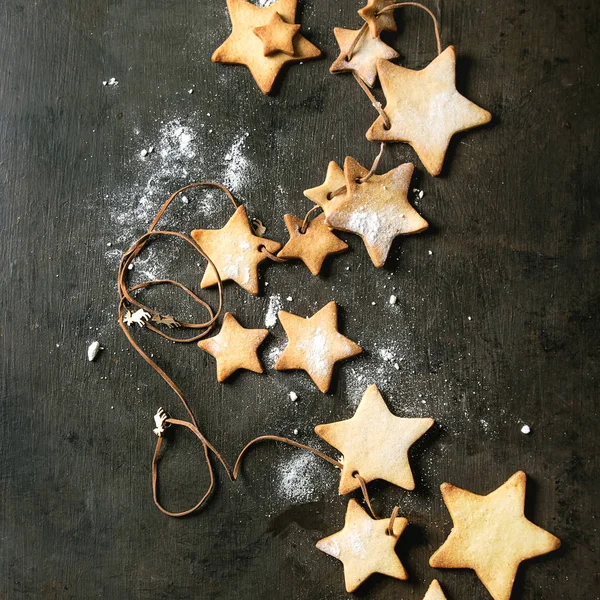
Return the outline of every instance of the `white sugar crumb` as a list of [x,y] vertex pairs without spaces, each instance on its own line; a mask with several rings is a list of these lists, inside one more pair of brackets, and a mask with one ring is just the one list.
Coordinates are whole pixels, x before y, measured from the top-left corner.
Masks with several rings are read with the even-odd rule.
[[529,434],[531,431],[531,429],[529,425],[523,425],[521,428],[521,432],[524,434]]
[[395,295],[391,295],[389,299],[389,304],[394,305],[397,303],[397,296]]
[[428,250],[428,253],[430,256],[433,255],[433,251],[432,250]]
[[295,435],[298,435],[299,433],[299,431],[296,427],[293,431],[294,436]]
[[281,296],[278,294],[274,294],[269,297],[267,311],[264,322],[265,326],[268,328],[272,327],[276,324],[278,312],[281,310],[282,306]]
[[103,86],[114,86],[118,85],[119,82],[113,77],[106,81],[104,81],[102,82]]
[[471,318],[473,317],[469,316],[466,318],[470,321],[473,319]]
[[330,493],[335,484],[336,478],[335,474],[322,459],[306,451],[293,451],[288,458],[280,462],[275,472],[277,494],[281,498],[293,503],[299,503],[313,501]]
[[381,358],[385,361],[390,361],[394,360],[394,355],[392,351],[386,348],[383,348],[379,350],[379,354]]
[[289,296],[285,299],[289,302],[290,302],[294,299],[290,296]]
[[93,341],[88,348],[87,353],[88,359],[90,362],[94,361],[101,349],[100,345],[98,341]]
[[148,151],[146,149],[142,149],[140,153],[141,157],[146,157],[148,155]]
[[292,392],[289,392],[289,396],[290,400],[294,401],[294,402],[298,400],[298,396],[294,391],[290,391]]

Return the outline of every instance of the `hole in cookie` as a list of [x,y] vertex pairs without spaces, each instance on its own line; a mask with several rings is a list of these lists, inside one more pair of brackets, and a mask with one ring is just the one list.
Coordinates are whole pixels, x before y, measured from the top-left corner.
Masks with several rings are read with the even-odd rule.
[[326,198],[328,199],[326,200],[331,200],[333,197],[331,192],[328,192]]

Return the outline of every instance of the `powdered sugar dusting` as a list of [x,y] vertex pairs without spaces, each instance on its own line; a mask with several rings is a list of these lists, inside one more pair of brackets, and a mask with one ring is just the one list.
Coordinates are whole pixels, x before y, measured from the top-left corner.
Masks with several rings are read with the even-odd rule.
[[313,335],[304,339],[298,344],[298,348],[304,352],[306,356],[310,358],[311,372],[318,376],[324,377],[328,375],[331,369],[330,351],[331,350],[328,338],[322,328],[317,327]]
[[276,487],[278,495],[283,499],[295,503],[314,501],[331,493],[333,488],[337,483],[336,471],[330,468],[324,461],[308,451],[299,450],[293,452],[280,463],[276,470]]
[[280,294],[274,294],[269,297],[267,310],[264,322],[266,327],[269,328],[273,327],[276,324],[278,312],[282,309],[282,300]]

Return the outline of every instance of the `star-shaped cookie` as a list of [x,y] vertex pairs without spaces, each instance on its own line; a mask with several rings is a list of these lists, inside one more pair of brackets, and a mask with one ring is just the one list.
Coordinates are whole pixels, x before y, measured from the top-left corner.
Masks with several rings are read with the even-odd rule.
[[327,216],[327,207],[331,199],[330,194],[345,185],[345,179],[344,172],[335,161],[330,161],[328,165],[326,176],[324,183],[319,186],[305,190],[304,195],[322,208]]
[[318,275],[326,257],[332,254],[342,253],[348,249],[348,245],[336,236],[325,223],[325,215],[321,214],[310,221],[305,233],[301,233],[301,228],[304,220],[289,214],[285,214],[284,219],[290,238],[278,255],[279,257],[288,259],[295,258],[302,260],[314,276]]
[[491,114],[470,101],[458,92],[455,85],[456,55],[454,46],[449,46],[424,69],[417,71],[398,66],[388,61],[377,60],[377,69],[381,84],[387,103],[384,109],[391,123],[390,129],[386,129],[380,116],[367,132],[367,138],[372,141],[407,142],[413,147],[429,173],[434,176],[440,174],[450,140],[454,134],[488,123],[491,119]]
[[377,16],[378,12],[387,6],[393,4],[398,0],[368,0],[366,6],[358,10],[358,14],[363,18],[368,25],[371,36],[374,38],[378,37],[382,31],[397,31],[397,26],[393,11],[386,12],[381,15]]
[[320,56],[320,50],[299,33],[290,29],[295,23],[297,0],[278,0],[267,7],[258,7],[245,0],[226,0],[232,24],[232,32],[225,42],[213,53],[212,62],[247,65],[263,94],[269,94],[282,67],[289,62],[302,61]]
[[509,600],[519,564],[523,561],[556,550],[560,545],[560,540],[528,520],[524,515],[526,484],[526,473],[519,471],[500,487],[486,496],[482,496],[446,483],[441,486],[442,495],[453,522],[453,529],[445,542],[431,557],[429,563],[433,568],[469,568],[474,570],[494,600]]
[[378,573],[402,580],[406,580],[408,576],[400,560],[395,552],[395,547],[398,540],[408,523],[407,519],[402,517],[394,519],[393,532],[388,532],[389,519],[374,520],[364,511],[356,500],[351,499],[348,504],[344,528],[336,533],[318,541],[316,545],[318,549],[338,559],[343,563],[346,591],[350,593],[354,591],[369,577],[374,573]]
[[372,88],[377,77],[377,59],[384,59],[391,60],[399,57],[398,53],[392,48],[386,44],[378,37],[374,38],[368,35],[362,35],[353,52],[351,59],[347,60],[348,52],[359,31],[335,27],[334,34],[340,48],[340,54],[329,69],[331,73],[354,71],[368,85]]
[[383,175],[374,175],[362,184],[357,181],[369,172],[351,157],[347,157],[344,166],[345,179],[347,190],[345,195],[341,194],[332,199],[325,209],[327,224],[333,228],[357,234],[362,238],[373,264],[377,267],[383,267],[393,242],[397,236],[418,233],[426,229],[429,225],[408,202],[408,192],[414,168],[412,163],[403,164]]
[[[281,247],[281,243],[256,236],[252,232],[244,206],[239,206],[224,228],[217,230],[208,230],[198,229],[191,232],[192,238],[200,245],[216,266],[222,281],[233,280],[253,295],[259,294],[258,271],[258,265],[268,257],[260,249],[263,245],[269,252],[276,253]],[[208,264],[201,282],[201,287],[206,288],[217,284],[218,280],[214,268]]]
[[222,383],[237,370],[244,369],[258,373],[263,373],[263,368],[257,355],[257,350],[268,334],[268,329],[247,329],[241,326],[232,314],[228,312],[224,317],[223,324],[218,335],[198,342],[198,346],[216,359],[217,367],[217,380]]
[[426,594],[422,600],[447,600],[447,599],[438,581],[435,578],[431,583]]
[[345,495],[360,487],[359,481],[355,476],[356,472],[367,482],[378,479],[382,479],[407,490],[414,490],[415,484],[408,458],[409,449],[435,422],[430,418],[403,418],[393,415],[387,407],[376,385],[372,385],[367,388],[353,417],[347,420],[326,424],[317,425],[314,432],[343,454],[339,493]]
[[279,311],[278,317],[288,337],[288,343],[276,362],[274,366],[275,370],[303,370],[307,373],[322,392],[327,392],[330,386],[335,363],[361,353],[363,348],[337,331],[337,305],[333,300],[308,319],[293,314],[285,311]]

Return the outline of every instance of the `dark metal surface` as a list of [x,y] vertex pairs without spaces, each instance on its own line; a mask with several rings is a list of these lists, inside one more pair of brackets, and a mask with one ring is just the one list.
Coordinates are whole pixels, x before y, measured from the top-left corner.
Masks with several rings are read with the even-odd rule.
[[[170,192],[192,179],[214,179],[232,184],[239,199],[268,226],[268,236],[285,241],[284,212],[303,215],[310,205],[301,190],[321,183],[328,161],[351,155],[368,166],[379,149],[363,137],[376,114],[350,75],[330,76],[327,68],[337,54],[332,27],[359,28],[358,1],[303,1],[298,12],[305,35],[324,50],[325,58],[286,70],[273,97],[262,97],[245,68],[211,64],[209,56],[230,30],[224,1],[89,0],[81,2],[3,0],[0,4],[0,261],[2,268],[0,339],[3,371],[0,386],[0,598],[207,598],[344,599],[342,565],[314,548],[316,540],[342,527],[346,500],[337,496],[337,471],[293,448],[262,444],[248,456],[241,480],[232,485],[221,470],[213,501],[199,515],[178,521],[157,512],[150,495],[153,414],[160,405],[181,418],[175,396],[127,345],[115,322],[116,264],[119,253],[145,229],[153,213]],[[330,452],[311,431],[315,424],[350,417],[365,385],[376,382],[396,415],[434,417],[438,427],[411,453],[418,487],[412,494],[382,483],[372,486],[376,508],[386,515],[397,501],[411,525],[397,547],[412,579],[406,583],[375,576],[356,596],[366,598],[420,600],[431,578],[439,577],[451,600],[488,598],[472,571],[432,571],[426,563],[452,526],[437,488],[444,480],[486,494],[520,468],[529,474],[527,515],[563,539],[561,551],[521,567],[513,599],[598,598],[596,540],[598,325],[598,5],[594,2],[451,0],[432,6],[440,17],[443,42],[458,47],[458,89],[494,114],[494,124],[454,139],[443,176],[432,180],[406,145],[392,146],[381,161],[380,172],[412,159],[418,167],[414,187],[425,191],[417,207],[432,225],[427,233],[397,242],[385,269],[374,269],[358,239],[347,235],[352,251],[331,261],[318,279],[300,264],[267,266],[259,299],[227,285],[225,304],[247,327],[262,326],[271,296],[280,293],[283,307],[306,316],[333,299],[341,306],[341,331],[363,344],[366,353],[338,368],[331,394],[320,394],[303,373],[241,374],[225,385],[216,384],[213,360],[194,346],[176,347],[141,332],[137,337],[186,392],[206,435],[231,461],[248,439],[264,433],[287,435]],[[165,505],[180,510],[196,500],[206,482],[198,444],[182,431],[161,463]],[[165,225],[181,231],[223,225],[231,212],[225,200],[199,192],[172,207]],[[398,36],[389,37],[407,66],[421,68],[434,57],[435,44],[428,16],[405,10]],[[134,275],[169,275],[198,288],[202,269],[189,249],[160,241]],[[175,312],[204,317],[179,296],[156,292],[150,299]],[[277,324],[264,351],[266,364],[285,336]],[[86,349],[96,339],[106,348],[94,363],[87,362]],[[139,152],[151,145],[156,150],[143,160]],[[114,76],[118,86],[101,85]]]

